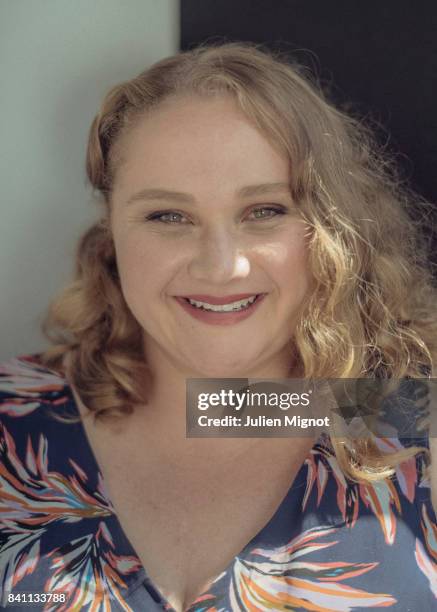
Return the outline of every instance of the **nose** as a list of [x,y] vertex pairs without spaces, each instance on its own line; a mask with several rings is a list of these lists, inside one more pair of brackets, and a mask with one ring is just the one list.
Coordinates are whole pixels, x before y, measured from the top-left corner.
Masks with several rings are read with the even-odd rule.
[[237,237],[228,230],[221,228],[207,233],[200,239],[189,265],[189,273],[193,279],[219,285],[227,283],[234,279],[247,277],[250,272],[250,262],[242,247]]

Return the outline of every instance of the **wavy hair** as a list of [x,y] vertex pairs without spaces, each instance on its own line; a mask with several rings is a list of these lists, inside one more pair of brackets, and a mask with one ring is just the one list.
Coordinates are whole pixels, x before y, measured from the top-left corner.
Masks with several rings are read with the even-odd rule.
[[[370,130],[360,121],[336,109],[299,66],[264,48],[246,42],[201,46],[159,61],[137,76],[109,90],[90,128],[86,162],[87,176],[105,209],[100,221],[87,230],[78,244],[75,278],[51,304],[42,328],[52,345],[41,357],[46,366],[64,372],[63,359],[67,354],[70,362],[69,376],[81,400],[96,418],[122,417],[146,402],[150,378],[141,343],[142,330],[123,299],[109,224],[111,194],[125,136],[148,111],[171,96],[187,95],[210,96],[224,93],[232,95],[244,113],[291,162],[291,194],[310,230],[309,265],[314,285],[292,339],[302,378],[417,378],[434,376],[437,350],[436,293],[418,220],[410,211],[423,211],[426,204],[401,184],[391,161],[379,150]],[[332,441],[341,467],[350,478],[367,481],[390,476],[397,464],[426,448],[417,446],[390,454],[382,454],[371,440],[349,440],[336,436]]]

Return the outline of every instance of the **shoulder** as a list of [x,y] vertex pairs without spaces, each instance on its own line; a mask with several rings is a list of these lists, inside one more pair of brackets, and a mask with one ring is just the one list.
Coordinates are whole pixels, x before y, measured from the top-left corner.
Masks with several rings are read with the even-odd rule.
[[37,479],[41,490],[48,496],[48,491],[55,492],[62,481],[66,491],[71,489],[70,480],[79,477],[91,487],[91,491],[99,488],[99,481],[101,477],[92,452],[88,444],[70,386],[62,375],[45,367],[37,354],[17,357],[0,363],[0,498],[6,481],[9,488],[9,500],[14,499],[18,494],[16,490],[18,484],[21,496],[27,493],[32,497],[32,503],[28,502],[28,507],[39,508],[36,493],[31,491]]
[[43,404],[59,405],[68,401],[67,382],[60,374],[48,369],[40,363],[39,354],[33,354],[16,357],[0,363],[0,417],[20,418],[30,414]]
[[51,447],[61,452],[62,439],[66,439],[71,431],[66,429],[58,418],[69,414],[76,414],[75,406],[68,383],[60,374],[45,367],[41,362],[38,354],[15,357],[0,363],[0,449],[3,461],[7,455],[12,456],[16,452],[24,456],[29,445],[40,446],[43,440],[45,445],[51,439]]
[[[66,416],[75,409],[70,387],[61,375],[44,367],[36,355],[27,355],[0,362],[0,609],[6,608],[8,593],[56,591],[62,598],[53,601],[64,601],[63,609],[74,609],[74,602],[87,599],[87,592],[96,593],[95,606],[100,607],[102,590],[110,595],[104,600],[105,610],[112,607],[112,593],[126,610],[124,590],[139,582],[141,567],[116,519],[99,470],[80,423],[60,422],[55,416]],[[89,566],[95,568],[89,580]],[[88,576],[86,580],[78,579],[78,575]]]

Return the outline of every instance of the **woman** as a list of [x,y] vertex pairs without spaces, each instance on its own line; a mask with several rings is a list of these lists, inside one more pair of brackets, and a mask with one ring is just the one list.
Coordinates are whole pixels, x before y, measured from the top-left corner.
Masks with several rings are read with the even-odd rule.
[[[166,59],[108,92],[91,127],[86,172],[103,205],[101,220],[86,232],[78,247],[76,279],[53,304],[44,327],[55,345],[43,355],[24,357],[3,366],[4,407],[2,489],[5,498],[3,520],[3,595],[25,591],[56,593],[62,609],[189,610],[349,610],[384,606],[402,610],[435,605],[437,593],[435,522],[426,471],[429,456],[426,436],[414,444],[321,438],[185,438],[186,378],[416,378],[433,376],[437,349],[435,294],[418,234],[405,210],[411,199],[399,188],[363,127],[333,108],[291,65],[247,43],[195,49]],[[78,417],[75,424],[66,423],[64,404]]]

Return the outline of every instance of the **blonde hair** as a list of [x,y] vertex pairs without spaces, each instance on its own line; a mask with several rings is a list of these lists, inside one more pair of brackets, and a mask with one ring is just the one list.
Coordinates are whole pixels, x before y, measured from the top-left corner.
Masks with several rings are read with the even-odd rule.
[[[67,353],[71,360],[70,378],[85,405],[97,417],[130,415],[136,406],[147,402],[149,372],[143,356],[140,326],[124,301],[117,272],[114,246],[108,224],[112,188],[124,138],[146,112],[171,96],[190,94],[205,96],[223,93],[232,94],[243,112],[291,161],[291,193],[311,231],[309,263],[314,285],[294,334],[295,349],[303,378],[419,377],[432,376],[437,349],[436,296],[418,223],[406,210],[423,203],[401,185],[390,162],[380,155],[369,130],[358,121],[333,108],[303,73],[301,68],[253,44],[231,43],[217,46],[203,46],[162,60],[137,76],[116,86],[108,92],[90,128],[86,166],[89,182],[100,195],[105,212],[101,221],[89,228],[78,243],[75,279],[52,303],[42,328],[54,345],[41,356],[45,365],[62,371],[62,359]],[[388,476],[401,461],[424,449],[418,446],[385,456],[370,441],[357,441],[352,447],[342,438],[331,439],[342,469],[352,478],[370,480]]]

